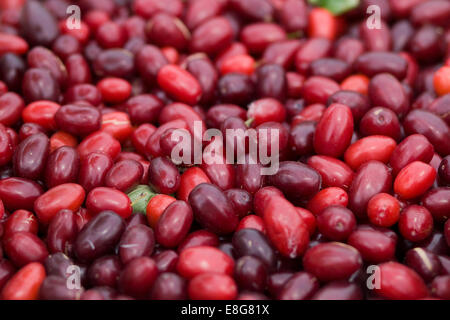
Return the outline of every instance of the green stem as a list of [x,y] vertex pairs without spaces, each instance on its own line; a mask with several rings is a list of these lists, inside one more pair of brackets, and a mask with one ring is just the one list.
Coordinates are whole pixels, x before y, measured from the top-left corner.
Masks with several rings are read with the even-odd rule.
[[134,214],[138,213],[145,214],[147,205],[151,198],[155,196],[158,193],[156,193],[147,185],[139,185],[127,194],[130,199]]

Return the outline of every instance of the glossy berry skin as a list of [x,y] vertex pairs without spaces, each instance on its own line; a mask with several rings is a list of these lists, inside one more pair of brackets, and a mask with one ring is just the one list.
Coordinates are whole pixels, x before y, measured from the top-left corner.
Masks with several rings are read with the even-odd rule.
[[339,104],[334,104],[329,106],[323,115],[316,128],[316,131],[314,137],[314,149],[319,154],[337,158],[342,155],[350,143],[353,132],[353,117],[350,109],[346,106]]
[[77,181],[80,165],[79,156],[75,148],[67,146],[62,146],[50,154],[46,167],[45,174],[45,179],[46,185],[50,188],[61,184],[68,183],[72,183]]
[[403,124],[405,131],[408,135],[415,134],[421,134],[425,136],[439,154],[446,155],[450,153],[450,143],[446,137],[448,137],[450,131],[449,127],[441,117],[425,110],[417,109],[413,110],[407,115]]
[[88,192],[97,187],[103,186],[105,183],[105,178],[107,174],[113,166],[113,161],[108,155],[94,152],[89,154],[81,161],[78,179],[79,184]]
[[318,172],[312,168],[299,162],[289,161],[285,161],[280,163],[279,169],[277,173],[269,178],[270,184],[282,191],[286,196],[288,198],[293,200],[296,199],[301,200],[310,198],[316,194],[319,191],[321,183],[321,178]]
[[156,120],[160,112],[163,107],[163,104],[161,100],[155,96],[150,94],[141,94],[128,99],[126,103],[130,117],[131,121],[134,123],[140,124],[149,122],[152,123]]
[[318,156],[316,155],[309,158],[307,162],[309,166],[315,169],[321,176],[323,185],[327,187],[338,187],[343,189],[347,191],[351,184],[353,179],[354,173],[350,167],[344,162],[334,158],[326,156]]
[[56,276],[50,276],[45,279],[40,288],[39,292],[39,296],[40,300],[75,300],[81,296],[84,291],[82,288],[73,290],[67,289],[66,279]]
[[60,94],[60,88],[56,80],[48,70],[40,68],[31,68],[25,72],[22,84],[22,90],[24,95],[25,101],[30,102],[41,100],[47,100],[55,102],[57,101]]
[[433,219],[431,214],[425,207],[417,205],[412,205],[403,210],[400,216],[399,223],[399,229],[401,234],[407,239],[414,242],[420,241],[425,239],[431,234],[433,226]]
[[4,225],[4,236],[6,237],[10,234],[17,232],[24,231],[32,233],[37,234],[39,226],[38,222],[35,216],[32,212],[25,210],[17,210],[10,215],[6,221]]
[[342,241],[346,240],[356,226],[356,220],[352,212],[344,207],[343,206],[331,205],[317,215],[317,227],[320,232],[326,237],[331,240],[336,241]]
[[184,201],[175,201],[166,208],[158,221],[155,231],[156,240],[162,245],[169,248],[178,246],[188,233],[191,227],[193,220],[193,215],[192,210],[188,203]]
[[114,138],[121,142],[127,139],[132,133],[133,129],[131,125],[130,119],[127,113],[123,112],[110,112],[102,115],[101,124],[101,131],[108,133]]
[[345,244],[337,242],[330,242],[328,243],[320,244],[309,249],[305,254],[303,258],[303,264],[306,271],[311,273],[317,277],[321,281],[327,282],[334,280],[342,280],[348,278],[362,266],[362,259],[360,253],[354,248]]
[[377,294],[382,297],[395,300],[410,299],[417,299],[424,298],[428,295],[428,291],[426,285],[416,272],[409,268],[396,262],[387,262],[380,265],[380,275],[381,279],[380,288],[376,289]]
[[374,227],[367,225],[359,225],[350,235],[347,243],[357,249],[365,262],[374,263],[378,263],[388,261],[393,259],[396,251],[397,239],[397,235],[392,231],[388,229]]
[[230,276],[222,274],[212,273],[205,273],[197,276],[190,281],[188,288],[188,294],[191,299],[196,300],[227,300],[234,299],[237,294],[237,287],[235,281]]
[[4,249],[6,254],[10,258],[14,265],[18,267],[22,267],[32,262],[43,262],[48,254],[48,251],[44,242],[40,239],[34,234],[24,231],[16,232],[11,234],[8,238],[4,240]]
[[355,63],[355,67],[359,72],[364,74],[369,77],[373,77],[377,74],[386,72],[392,74],[401,81],[406,75],[408,66],[406,59],[399,55],[394,53],[382,52],[368,52],[363,54],[357,59]]
[[23,178],[12,177],[0,180],[0,195],[2,199],[4,205],[8,210],[13,211],[19,209],[24,209],[28,210],[33,211],[33,207],[36,199],[40,197],[44,192],[41,186],[37,183],[31,180],[25,179]]
[[361,120],[360,125],[360,130],[361,134],[365,136],[376,135],[381,135],[390,137],[397,141],[401,138],[401,129],[399,121],[397,116],[392,110],[385,108],[381,107],[377,107],[371,109],[365,114]]
[[57,103],[49,101],[41,100],[43,101],[36,101],[29,104],[22,110],[22,117],[25,123],[35,123],[40,125],[46,129],[55,129],[56,125],[54,117],[61,106]]
[[125,40],[125,33],[121,26],[113,22],[106,22],[100,26],[97,30],[96,34],[96,38],[100,45],[105,48],[109,48],[120,47],[124,44]]
[[97,87],[101,94],[104,100],[111,103],[119,103],[124,101],[130,96],[131,92],[131,85],[127,81],[120,78],[115,78],[111,77],[109,78],[105,78],[100,81],[97,85]]
[[251,75],[254,71],[255,61],[251,56],[243,54],[243,55],[232,56],[224,59],[221,65],[220,71],[222,75],[235,72]]
[[45,276],[45,270],[42,264],[37,262],[33,262],[25,266],[18,271],[6,284],[3,288],[1,293],[2,299],[7,300],[35,300],[38,298],[39,290],[40,286],[44,280]]
[[449,66],[445,66],[441,68],[435,73],[433,80],[433,82],[436,92],[440,95],[444,95],[450,93],[450,83],[448,79],[450,75],[450,68]]
[[331,52],[332,42],[327,39],[319,38],[311,38],[306,41],[301,48],[297,51],[295,59],[295,66],[298,72],[302,74],[306,74],[308,70],[310,63],[317,59],[319,59],[328,56]]
[[392,183],[392,176],[388,167],[379,161],[369,161],[361,166],[356,173],[349,191],[349,207],[357,217],[361,217],[365,216],[368,202],[376,194],[390,191]]
[[316,228],[317,223],[315,215],[309,211],[303,208],[297,207],[296,208],[298,214],[299,214],[303,221],[306,225],[310,236],[314,235]]
[[447,275],[442,275],[444,276],[439,276],[434,279],[431,285],[431,290],[433,293],[433,295],[441,299],[445,299],[448,300],[450,296],[450,277]]
[[363,293],[359,285],[345,281],[333,281],[324,286],[316,292],[312,298],[312,300],[363,300]]
[[154,125],[147,123],[148,124],[143,124],[136,128],[131,135],[130,139],[134,147],[139,154],[145,154],[145,146],[149,137],[156,131],[156,127]]
[[160,193],[168,194],[173,193],[177,191],[180,185],[180,175],[178,170],[172,162],[166,158],[159,157],[152,160],[150,164],[149,171],[149,182],[155,190]]
[[343,189],[335,187],[330,187],[332,188],[327,188],[323,189],[316,194],[308,203],[307,207],[313,214],[317,215],[321,213],[325,209],[330,206],[335,205],[340,205],[344,207],[348,206],[348,195]]
[[166,250],[154,256],[158,271],[161,272],[175,272],[178,259],[178,254],[174,251],[170,250]]
[[278,189],[275,187],[271,186],[267,186],[262,188],[256,192],[253,198],[253,205],[254,211],[258,216],[263,217],[264,211],[267,204],[270,199],[275,196],[279,196],[283,197],[283,193]]
[[301,92],[303,84],[305,80],[305,78],[301,75],[295,72],[287,72],[286,74],[287,88],[287,94],[289,98],[300,98],[301,96]]
[[310,74],[316,76],[324,76],[334,80],[340,82],[350,75],[351,69],[349,64],[345,62],[338,59],[330,58],[323,58],[312,62],[310,66]]
[[4,165],[8,163],[12,159],[13,155],[13,149],[12,142],[9,136],[8,135],[6,127],[2,124],[0,126],[0,163]]
[[[98,90],[109,95],[106,99],[110,99],[114,94],[113,88],[118,89],[121,91],[116,97],[123,96],[125,92],[127,92],[130,86],[124,78],[130,78],[134,72],[134,63],[132,53],[125,49],[118,49],[110,48],[100,52],[94,59],[93,64],[94,73],[99,76],[106,77],[97,84],[102,83],[102,87],[97,86]],[[113,86],[108,88],[106,84]]]
[[220,234],[228,234],[235,230],[239,222],[238,217],[230,203],[223,192],[217,187],[211,184],[203,183],[195,187],[191,192],[188,198],[189,202],[193,210],[195,219],[203,226],[215,233]]
[[205,230],[198,230],[191,233],[182,241],[178,247],[178,252],[182,252],[183,250],[194,247],[202,246],[219,247],[219,237],[215,234],[209,231]]
[[96,86],[89,84],[81,83],[83,84],[76,84],[68,89],[64,97],[65,103],[74,103],[78,101],[85,101],[95,106],[100,105],[102,98],[101,94],[99,90]]
[[340,88],[338,83],[331,79],[325,77],[319,76],[312,76],[305,81],[303,88],[303,94],[304,98],[309,104],[318,103],[322,104],[326,104],[327,100],[334,94],[339,91]]
[[292,125],[296,125],[301,123],[310,121],[313,122],[318,122],[321,118],[326,108],[324,104],[319,103],[315,103],[310,105],[303,109],[300,113],[293,117]]
[[156,83],[157,77],[158,72],[161,68],[169,63],[167,59],[159,48],[153,45],[146,45],[139,50],[136,56],[136,67],[138,71],[146,83],[152,85]]
[[[363,75],[352,75],[345,79],[341,84],[341,89],[344,90],[349,91],[353,91],[362,95],[367,95],[368,91],[369,82],[369,78]],[[362,116],[361,114],[360,117]]]
[[98,131],[93,133],[87,137],[78,145],[77,150],[80,156],[81,161],[86,157],[92,152],[103,153],[107,155],[112,159],[115,159],[121,150],[121,146],[119,142],[109,134],[101,131]]
[[69,254],[72,252],[72,246],[76,236],[78,232],[78,227],[75,214],[69,210],[60,210],[51,221],[48,229],[47,236],[47,242],[48,248],[51,253],[62,252]]
[[448,211],[450,207],[450,202],[449,198],[450,192],[450,187],[439,188],[433,189],[426,193],[422,200],[422,205],[426,207],[431,213],[434,219],[439,222],[443,222],[447,220],[448,216]]
[[286,82],[287,80],[285,71],[280,65],[276,64],[271,64],[267,63],[256,70],[256,92],[258,96],[262,98],[267,97],[271,97],[283,101],[286,95],[286,89],[287,85]]
[[256,258],[251,256],[245,256],[240,258],[236,261],[235,270],[235,278],[238,285],[241,289],[259,292],[264,290],[266,282],[267,274],[267,269],[263,262]]
[[150,200],[147,205],[146,210],[146,215],[148,223],[152,228],[156,228],[157,222],[164,211],[172,202],[176,201],[177,200],[173,197],[168,195],[162,194],[158,194],[153,197]]
[[105,177],[105,185],[109,187],[113,187],[123,192],[126,192],[136,186],[142,178],[144,169],[142,165],[138,161],[129,159],[131,160],[124,160],[116,162],[113,166],[108,172]]
[[[369,95],[374,105],[389,108],[401,117],[405,116],[409,108],[408,105],[408,98],[404,89],[399,81],[395,77],[390,74],[383,73],[375,76],[371,81],[369,85]],[[388,90],[385,88],[389,88]]]
[[243,164],[237,165],[235,172],[235,187],[244,189],[251,194],[253,194],[259,190],[263,186],[264,182],[264,177],[261,173],[262,165],[258,163],[253,164],[249,162],[250,157],[247,155],[246,157],[247,161]]
[[313,140],[316,127],[316,121],[302,121],[294,125],[291,129],[289,136],[288,146],[291,152],[292,152],[299,156],[310,154],[313,152]]
[[[364,93],[359,93],[358,89],[351,88],[349,89],[342,88],[342,90],[338,91],[331,96],[326,104],[332,105],[330,104],[335,103],[346,105],[351,109],[353,117],[355,121],[355,124],[359,122],[365,114],[369,111],[370,107],[370,100],[366,97]],[[343,84],[345,84],[346,80]]]
[[375,160],[380,161],[384,163],[388,163],[392,153],[397,145],[394,139],[386,136],[381,136],[376,135],[372,136],[366,137],[359,140],[353,144],[346,150],[344,155],[345,161],[353,170],[357,170],[361,165],[371,160]]
[[98,187],[91,190],[87,196],[86,201],[86,206],[89,211],[92,215],[96,215],[101,212],[105,210],[109,210],[113,211],[125,219],[129,217],[132,213],[131,201],[124,193],[118,190],[111,188],[102,187]]
[[197,139],[201,140],[201,136],[195,131],[195,127],[196,121],[201,125],[202,133],[205,129],[204,125],[203,120],[200,116],[191,106],[181,103],[173,103],[168,105],[162,109],[158,119],[159,123],[162,124],[168,123],[168,122],[180,119],[185,121],[188,127],[189,132]]
[[220,104],[212,107],[207,111],[206,116],[206,123],[208,127],[220,127],[222,123],[228,118],[234,117],[239,118],[246,121],[246,110],[236,105],[230,104]]
[[263,217],[267,234],[272,243],[280,252],[284,257],[294,258],[299,256],[304,252],[309,241],[309,234],[307,226],[300,216],[298,214],[295,207],[285,199],[280,197],[274,197],[269,200],[264,210]]
[[279,294],[282,290],[284,286],[294,274],[291,272],[278,272],[272,274],[268,277],[267,284],[267,289],[272,296],[278,296]]
[[324,38],[332,40],[336,37],[338,28],[337,25],[337,21],[335,17],[328,10],[321,8],[314,8],[310,13],[309,17],[309,21],[308,32],[309,36],[313,38],[317,37],[318,38]]
[[186,9],[186,24],[189,29],[193,29],[209,18],[216,16],[221,13],[224,4],[219,1],[210,2],[206,1],[202,1],[198,2],[189,3]]
[[213,54],[218,52],[227,47],[231,43],[233,36],[233,31],[231,25],[229,21],[223,17],[220,16],[209,19],[197,27],[192,34],[192,39],[190,43],[190,47],[191,51],[196,52],[204,52],[208,54]]
[[119,276],[121,268],[122,267],[119,258],[116,256],[109,255],[96,259],[89,267],[87,276],[89,281],[92,285],[99,286],[106,286],[114,288],[116,287],[117,279]]
[[286,112],[284,107],[278,100],[271,98],[266,98],[257,100],[250,104],[248,110],[247,115],[248,119],[252,119],[252,125],[256,127],[263,123],[271,121],[278,122],[283,122],[286,116]]
[[368,203],[367,210],[367,214],[369,219],[371,223],[377,226],[384,227],[390,227],[395,224],[398,220],[400,216],[400,204],[396,198],[386,193],[380,193],[371,198]]
[[198,275],[212,272],[224,274],[228,275],[232,275],[234,270],[234,261],[227,255],[218,249],[213,247],[205,246],[199,246],[186,249],[181,252],[180,255],[177,266],[177,270],[180,275],[186,278],[191,279]]
[[45,167],[45,163],[48,157],[49,149],[49,141],[48,137],[40,133],[29,137],[22,141],[17,148],[14,154],[13,163],[14,170],[18,177],[32,179],[38,179],[42,174]]
[[11,52],[19,55],[24,53],[29,50],[28,49],[28,45],[26,41],[20,37],[13,35],[7,34],[3,34],[3,32],[0,38],[0,42],[6,47],[2,48],[2,53]]
[[388,25],[383,21],[381,21],[381,28],[375,30],[368,28],[367,24],[361,23],[359,30],[361,33],[361,37],[368,51],[389,51],[392,45],[392,39],[390,30]]
[[168,93],[181,101],[186,103],[192,105],[196,104],[199,100],[201,96],[202,92],[200,85],[196,79],[188,72],[175,65],[165,65],[158,73],[157,80],[159,85]]
[[232,242],[233,248],[237,256],[238,257],[250,255],[259,258],[271,271],[275,266],[276,262],[276,258],[275,251],[271,244],[265,235],[261,232],[257,230],[253,229],[243,229],[238,231],[233,235]]
[[442,269],[441,263],[437,255],[422,248],[415,248],[409,250],[406,254],[405,259],[405,263],[410,267],[416,271],[426,282],[430,282],[434,278],[440,274]]
[[243,218],[242,218],[236,230],[237,231],[241,230],[242,229],[248,229],[248,228],[257,230],[263,233],[265,233],[265,229],[264,222],[262,218],[256,215],[249,215]]
[[33,68],[39,68],[48,70],[53,77],[58,83],[60,86],[64,86],[66,82],[67,78],[67,72],[65,68],[61,68],[62,63],[56,55],[52,51],[39,47],[31,49],[27,56],[27,61],[29,66]]
[[40,222],[47,225],[53,217],[62,209],[68,209],[74,211],[78,210],[84,201],[85,197],[85,192],[80,185],[72,183],[65,184],[62,184],[52,188],[38,198],[36,200],[34,204],[34,210]]
[[264,51],[270,43],[286,39],[286,34],[284,30],[276,24],[270,23],[256,23],[246,26],[241,32],[241,40],[251,53],[260,53]]
[[152,288],[151,293],[151,298],[155,300],[183,300],[187,299],[187,292],[186,288],[187,284],[185,280],[176,274],[167,272],[159,275],[155,281]]
[[157,269],[156,264],[152,258],[146,257],[141,257],[136,259],[135,259],[128,264],[126,266],[121,273],[120,277],[118,281],[120,287],[122,292],[131,296],[142,299],[149,294],[151,288],[157,277],[158,273]]
[[436,170],[429,165],[419,161],[416,161],[411,163],[402,169],[399,173],[394,182],[394,190],[398,195],[404,199],[412,199],[423,194],[431,187],[434,182],[436,175]]
[[425,163],[429,163],[434,155],[434,149],[432,144],[428,140],[425,136],[418,134],[414,134],[407,137],[400,143],[397,146],[392,153],[390,158],[389,163],[392,168],[395,175],[399,173],[404,167],[412,162],[417,161],[421,161]]
[[210,179],[202,169],[197,167],[187,169],[181,176],[180,179],[180,186],[177,192],[177,195],[180,200],[187,201],[190,193],[196,186],[202,183],[211,183]]
[[74,245],[74,251],[77,258],[82,261],[90,262],[103,255],[112,251],[117,243],[119,242],[121,236],[125,229],[125,221],[118,215],[111,211],[103,211],[89,221],[77,236]]
[[249,76],[243,74],[237,73],[230,73],[223,76],[219,79],[218,86],[219,95],[224,103],[228,103],[240,105],[245,105],[251,101],[251,99],[254,95],[254,84],[252,80]]
[[229,200],[231,202],[235,212],[237,213],[240,218],[242,218],[246,216],[250,213],[251,213],[253,208],[252,201],[253,203],[252,195],[246,191],[241,189],[229,189],[225,191],[225,194]]
[[155,158],[163,155],[163,153],[160,141],[162,136],[166,130],[173,129],[183,129],[188,130],[188,125],[185,121],[181,119],[170,121],[165,123],[156,129],[147,139],[144,146],[144,153],[149,157],[153,157]]
[[176,48],[174,49],[183,50],[186,46],[190,35],[186,27],[181,20],[179,20],[175,17],[172,16],[165,13],[159,13],[154,15],[147,25],[146,30],[147,37],[154,43],[160,46],[170,46]]
[[317,291],[319,287],[319,283],[316,277],[310,273],[304,272],[299,272],[291,276],[283,286],[278,296],[278,299],[283,300],[304,300],[309,299]]
[[129,223],[127,227],[120,240],[119,245],[119,255],[120,259],[123,264],[127,264],[134,259],[139,257],[151,255],[154,249],[155,241],[154,233],[152,229],[148,227],[144,224],[139,224],[132,226]]

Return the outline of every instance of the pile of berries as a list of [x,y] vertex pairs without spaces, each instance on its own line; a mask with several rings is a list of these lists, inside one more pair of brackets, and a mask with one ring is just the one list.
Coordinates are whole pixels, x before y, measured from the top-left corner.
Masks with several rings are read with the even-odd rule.
[[[303,0],[0,0],[0,299],[450,299],[450,0],[361,0],[358,7],[339,15]],[[201,135],[212,127],[225,135],[228,130],[257,133],[257,147],[274,136],[278,137],[277,170],[268,176],[261,172],[269,165],[257,157],[254,162],[206,161],[216,140],[204,141]],[[200,144],[201,163],[179,163],[171,157],[178,144],[173,135],[181,129]],[[235,150],[222,146],[223,155],[244,149],[244,160],[252,160],[248,134],[237,139]],[[368,16],[368,8],[378,8],[380,16]]]

